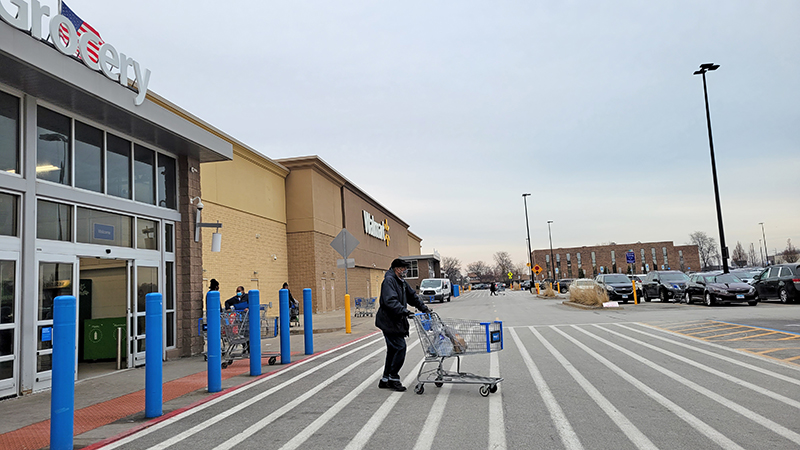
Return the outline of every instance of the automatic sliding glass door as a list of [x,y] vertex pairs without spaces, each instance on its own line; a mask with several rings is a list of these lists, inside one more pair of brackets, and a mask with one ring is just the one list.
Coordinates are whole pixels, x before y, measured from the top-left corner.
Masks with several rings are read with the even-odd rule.
[[160,292],[159,279],[159,261],[145,261],[135,260],[131,266],[132,278],[132,292],[129,301],[129,315],[130,361],[134,367],[145,364],[146,314],[146,294],[154,292]]
[[18,253],[10,252],[0,252],[0,398],[17,394],[17,383],[19,371],[19,297],[19,286],[17,282],[19,275]]
[[[39,262],[38,287],[38,304],[36,322],[37,343],[36,358],[36,375],[33,390],[37,390],[50,387],[52,359],[53,323],[53,304],[55,297],[63,295],[76,295],[74,279],[77,265],[75,256],[39,254],[38,258]],[[77,322],[77,313],[75,318]]]

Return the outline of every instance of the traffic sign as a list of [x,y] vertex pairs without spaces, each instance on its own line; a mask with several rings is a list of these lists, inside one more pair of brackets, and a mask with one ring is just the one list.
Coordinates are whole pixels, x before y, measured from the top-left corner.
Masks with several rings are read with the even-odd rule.
[[343,258],[347,258],[358,245],[360,243],[347,229],[342,229],[341,231],[334,239],[330,244]]
[[509,279],[512,279],[513,275],[513,273],[509,271],[508,274],[507,273]]
[[533,270],[537,275],[541,273],[543,269],[542,268],[542,267],[537,264],[535,266],[534,264]]
[[630,251],[626,253],[626,259],[627,263],[632,264],[636,263],[635,258],[635,253],[632,251]]

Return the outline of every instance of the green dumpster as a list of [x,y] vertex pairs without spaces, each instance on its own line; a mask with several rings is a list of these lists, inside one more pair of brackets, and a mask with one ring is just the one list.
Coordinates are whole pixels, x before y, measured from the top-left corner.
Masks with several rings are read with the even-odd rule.
[[123,340],[126,335],[126,317],[120,317],[118,318],[88,319],[84,321],[84,337],[83,341],[84,349],[83,355],[85,360],[111,359],[115,359],[117,354],[116,329],[122,328]]

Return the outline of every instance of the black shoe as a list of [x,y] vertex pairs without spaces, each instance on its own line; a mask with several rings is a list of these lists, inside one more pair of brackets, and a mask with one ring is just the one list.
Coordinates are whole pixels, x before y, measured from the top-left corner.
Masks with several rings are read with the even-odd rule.
[[398,381],[390,380],[388,383],[388,387],[393,390],[398,392],[402,392],[406,391],[406,387],[405,387]]
[[390,382],[388,381],[386,381],[380,380],[378,386],[381,389],[387,389],[391,388]]

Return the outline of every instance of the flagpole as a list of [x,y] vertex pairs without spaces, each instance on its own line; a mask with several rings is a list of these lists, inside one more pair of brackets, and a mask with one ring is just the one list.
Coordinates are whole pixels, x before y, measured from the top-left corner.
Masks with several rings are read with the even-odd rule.
[[62,0],[58,0],[58,14],[61,14],[62,8]]

